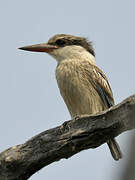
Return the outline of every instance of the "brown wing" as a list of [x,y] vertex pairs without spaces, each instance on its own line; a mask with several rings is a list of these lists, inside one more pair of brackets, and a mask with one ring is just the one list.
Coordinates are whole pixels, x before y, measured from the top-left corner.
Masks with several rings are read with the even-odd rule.
[[114,104],[113,94],[110,86],[106,76],[105,75],[97,66],[89,64],[89,66],[87,63],[87,66],[85,70],[86,70],[85,73],[86,73],[88,78],[89,78],[90,82],[93,86],[99,95],[106,106],[109,107],[113,106]]
[[109,107],[113,106],[114,104],[113,94],[110,86],[106,76],[105,75],[97,66],[93,66],[94,77],[95,85],[97,91],[100,96],[104,102]]

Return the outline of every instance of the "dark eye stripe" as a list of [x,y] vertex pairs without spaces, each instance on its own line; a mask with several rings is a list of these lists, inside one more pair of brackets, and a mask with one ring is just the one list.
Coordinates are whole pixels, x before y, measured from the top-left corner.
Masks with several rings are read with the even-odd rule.
[[56,40],[55,44],[59,46],[62,46],[66,44],[66,43],[63,39],[60,39]]
[[95,56],[94,50],[90,41],[89,43],[86,38],[77,37],[65,35],[59,35],[58,37],[58,34],[56,39],[56,36],[55,36],[47,42],[50,44],[55,45],[56,45],[60,47],[68,46],[72,45],[76,45],[81,46],[84,48],[94,56]]

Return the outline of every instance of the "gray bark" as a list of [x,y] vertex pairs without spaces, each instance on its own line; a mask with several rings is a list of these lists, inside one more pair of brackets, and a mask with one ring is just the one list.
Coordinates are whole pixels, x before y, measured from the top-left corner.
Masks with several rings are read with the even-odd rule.
[[68,158],[81,151],[87,149],[91,148],[95,148],[103,144],[109,139],[113,138],[128,130],[135,129],[135,94],[125,100],[121,103],[112,107],[109,109],[99,114],[88,116],[79,117],[74,119],[70,121],[66,121],[65,123],[58,127],[53,128],[43,132],[35,136],[23,144],[18,145],[10,148],[1,153],[0,154],[0,180],[25,180],[27,179],[36,172],[42,168],[50,164],[63,158]]

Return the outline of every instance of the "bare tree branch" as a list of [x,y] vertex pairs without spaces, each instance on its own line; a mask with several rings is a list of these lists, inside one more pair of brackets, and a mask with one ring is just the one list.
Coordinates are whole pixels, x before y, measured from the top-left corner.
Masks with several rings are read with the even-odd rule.
[[130,130],[135,128],[135,94],[125,100],[121,103],[99,114],[88,116],[79,117],[70,121],[65,122],[65,123],[58,127],[45,131],[29,140],[26,143],[12,147],[6,150],[0,154],[0,180],[25,180],[27,179],[36,172],[42,168],[50,164],[63,158],[68,158],[81,151],[87,149],[91,148],[95,148],[103,144],[109,139],[117,136],[125,131]]

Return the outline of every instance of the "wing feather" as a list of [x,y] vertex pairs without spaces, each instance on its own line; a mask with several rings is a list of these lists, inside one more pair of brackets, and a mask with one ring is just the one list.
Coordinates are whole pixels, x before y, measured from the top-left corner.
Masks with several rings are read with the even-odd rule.
[[104,102],[105,103],[106,103],[108,107],[110,107],[114,105],[114,103],[113,94],[110,86],[106,76],[105,75],[99,68],[95,66],[96,67],[92,67],[95,69],[93,69],[95,73],[95,79],[96,87],[97,91]]
[[114,103],[113,94],[110,86],[106,76],[105,75],[97,66],[89,64],[89,68],[87,65],[86,72],[86,73],[90,81],[101,98],[106,107],[108,107],[108,108],[114,105]]

